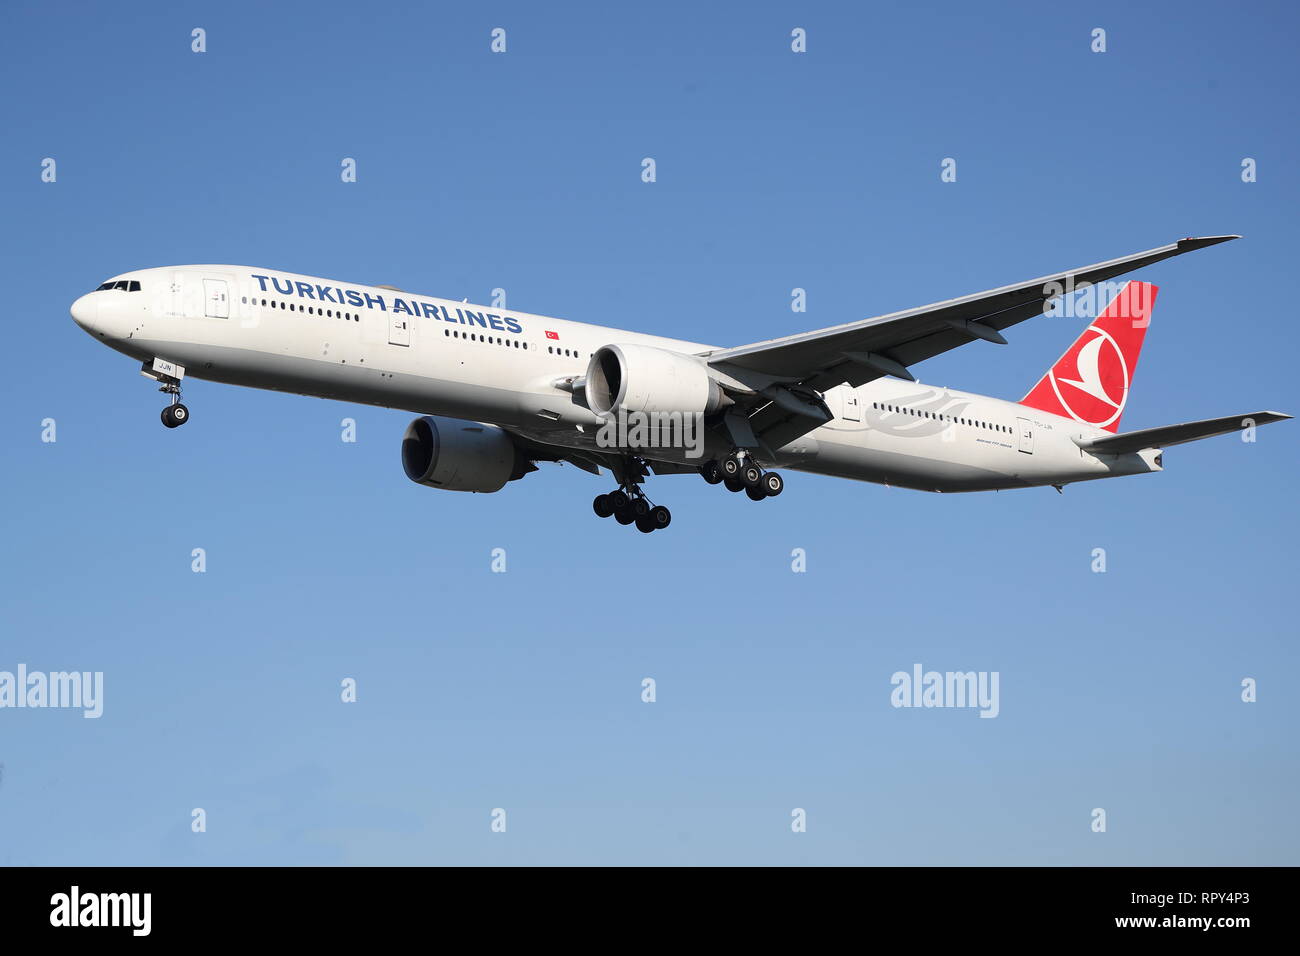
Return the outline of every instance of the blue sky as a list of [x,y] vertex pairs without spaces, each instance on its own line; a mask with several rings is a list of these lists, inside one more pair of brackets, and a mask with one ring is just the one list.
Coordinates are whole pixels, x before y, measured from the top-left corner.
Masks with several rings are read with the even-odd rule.
[[[409,414],[194,382],[184,392],[195,420],[170,433],[157,421],[161,398],[130,361],[95,344],[67,316],[72,299],[128,268],[229,261],[483,301],[502,286],[512,308],[729,346],[892,311],[1209,233],[1246,237],[1136,273],[1162,289],[1123,426],[1131,429],[1259,409],[1295,412],[1296,80],[1294,8],[1204,4],[802,5],[13,4],[0,35],[0,201],[10,363],[0,383],[5,452],[0,669],[104,671],[104,717],[63,710],[0,710],[0,864],[1112,864],[1297,864],[1297,796],[1295,423],[1169,450],[1165,474],[1019,493],[935,496],[791,473],[782,498],[755,504],[688,477],[656,479],[650,494],[673,508],[673,528],[648,537],[593,518],[589,500],[611,482],[551,465],[491,497],[440,493],[406,481],[397,454]],[[1079,333],[1079,319],[1049,318],[1018,326],[1007,349],[978,343],[920,366],[921,380],[1016,399]],[[920,662],[928,669],[999,671],[1001,714],[890,707],[890,675]],[[493,27],[507,30],[507,53],[488,52]],[[358,182],[339,182],[342,158],[357,159]],[[790,52],[792,28],[807,29],[808,53]],[[358,702],[339,702],[340,680],[357,680]],[[939,182],[943,158],[958,160],[958,182]],[[491,549],[506,548],[508,572],[490,572]],[[42,158],[57,160],[58,182],[40,182]],[[807,289],[808,312],[790,311],[792,288]],[[190,52],[192,28],[207,30],[207,53]],[[1107,53],[1090,52],[1092,28],[1107,30]],[[1107,809],[1107,833],[1090,831],[1092,808]],[[1239,700],[1245,677],[1258,680],[1258,703]],[[807,833],[791,833],[791,809],[807,810]],[[360,440],[340,442],[340,419],[351,416]],[[207,811],[207,833],[190,832],[192,808]],[[1242,158],[1257,160],[1258,182],[1241,182]],[[207,572],[191,573],[191,549],[206,549]],[[791,573],[792,549],[806,549],[807,573]],[[495,807],[507,810],[507,833],[489,831]],[[656,159],[658,182],[640,182],[645,156]],[[657,702],[641,702],[642,678],[657,680]],[[44,418],[57,420],[57,443],[40,441]]]

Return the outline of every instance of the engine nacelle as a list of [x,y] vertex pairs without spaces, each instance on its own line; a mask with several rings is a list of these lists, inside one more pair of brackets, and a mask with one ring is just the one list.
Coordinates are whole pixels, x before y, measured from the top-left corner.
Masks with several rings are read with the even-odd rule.
[[701,414],[709,415],[732,403],[703,363],[690,356],[650,346],[624,344],[603,346],[594,353],[589,363],[585,381],[585,392],[588,406],[598,414],[604,415],[620,411]]
[[407,477],[419,484],[448,490],[490,493],[500,490],[506,482],[531,470],[506,432],[498,426],[436,416],[425,416],[414,420],[407,428],[402,443],[402,464]]

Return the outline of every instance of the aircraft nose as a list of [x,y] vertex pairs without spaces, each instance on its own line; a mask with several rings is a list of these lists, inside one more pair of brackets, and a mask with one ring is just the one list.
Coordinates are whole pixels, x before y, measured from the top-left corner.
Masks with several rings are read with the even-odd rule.
[[77,324],[87,332],[94,333],[99,311],[99,299],[92,293],[81,296],[75,300],[70,309],[72,317]]

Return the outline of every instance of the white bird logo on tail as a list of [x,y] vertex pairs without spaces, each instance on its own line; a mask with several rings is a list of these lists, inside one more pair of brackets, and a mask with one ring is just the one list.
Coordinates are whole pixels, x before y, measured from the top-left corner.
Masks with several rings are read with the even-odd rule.
[[[1081,347],[1075,357],[1077,379],[1057,378],[1055,368],[1051,374],[1052,386],[1061,405],[1078,421],[1103,427],[1116,420],[1123,410],[1129,389],[1129,371],[1121,349],[1109,333],[1095,326],[1090,326],[1089,330],[1098,333]],[[1113,413],[1103,421],[1092,421],[1076,412],[1061,393],[1060,384],[1071,385],[1113,409]],[[1101,365],[1103,346],[1108,344],[1113,352],[1121,374],[1122,387],[1117,401],[1109,395],[1102,380]]]

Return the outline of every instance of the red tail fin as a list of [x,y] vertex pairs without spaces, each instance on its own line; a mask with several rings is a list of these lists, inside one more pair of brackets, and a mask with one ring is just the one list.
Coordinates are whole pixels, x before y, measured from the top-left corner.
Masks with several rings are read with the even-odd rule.
[[1100,316],[1092,323],[1021,401],[1023,405],[1117,432],[1150,318],[1158,288],[1151,284],[1131,281],[1126,283]]

